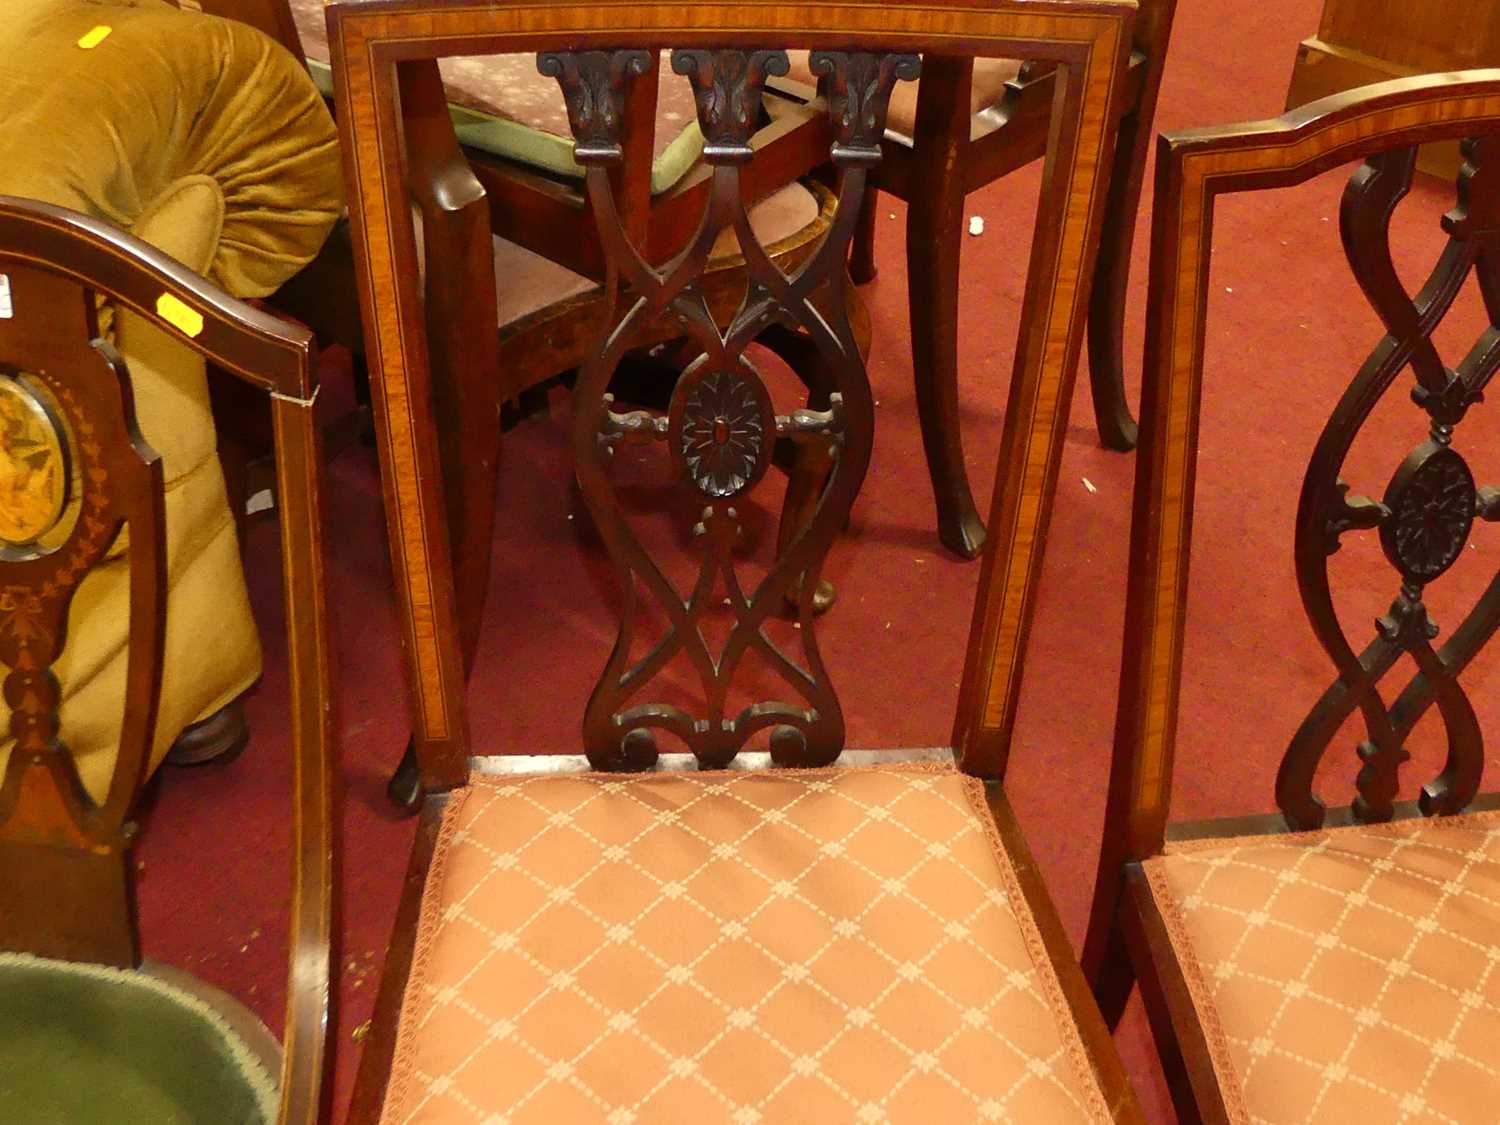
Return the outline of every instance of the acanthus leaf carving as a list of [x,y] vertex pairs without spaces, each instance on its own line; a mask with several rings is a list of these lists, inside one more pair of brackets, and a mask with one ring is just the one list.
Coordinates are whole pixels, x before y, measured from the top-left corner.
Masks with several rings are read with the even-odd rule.
[[674,73],[688,77],[693,86],[700,126],[705,139],[704,158],[710,164],[747,163],[753,154],[749,142],[759,122],[765,80],[769,75],[785,76],[789,70],[789,61],[784,50],[680,49],[673,51],[671,58]]
[[608,51],[598,50],[579,52],[540,52],[537,57],[537,69],[542,75],[556,78],[562,90],[575,143],[575,159],[582,165],[617,162],[623,156],[618,134],[625,98],[631,79],[649,73],[653,62],[651,53],[638,49]]
[[915,81],[920,75],[921,63],[918,55],[868,52],[845,52],[821,50],[811,52],[809,63],[813,74],[826,79],[830,113],[835,131],[835,140],[832,151],[836,162],[870,164],[879,161],[890,97],[897,80]]

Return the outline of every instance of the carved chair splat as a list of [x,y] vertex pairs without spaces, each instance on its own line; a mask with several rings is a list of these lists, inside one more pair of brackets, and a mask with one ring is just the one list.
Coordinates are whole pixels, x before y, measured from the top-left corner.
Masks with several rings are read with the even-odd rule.
[[[1483,950],[1500,930],[1500,902],[1485,891],[1500,872],[1496,794],[1481,794],[1483,738],[1461,676],[1500,625],[1499,579],[1437,645],[1427,592],[1457,561],[1476,521],[1496,519],[1496,488],[1478,486],[1461,425],[1500,366],[1500,215],[1494,181],[1500,174],[1500,70],[1408,78],[1338,94],[1270,121],[1167,133],[1158,146],[1142,429],[1132,530],[1125,652],[1105,839],[1084,961],[1108,1019],[1117,1020],[1137,976],[1181,1117],[1209,1121],[1321,1119],[1338,1111],[1367,1119],[1433,1113],[1445,1120],[1489,1120],[1500,1086],[1472,1036],[1488,1044],[1500,1022]],[[1329,658],[1331,681],[1286,745],[1272,790],[1279,814],[1169,825],[1169,803],[1180,692],[1214,208],[1218,196],[1298,185],[1356,158],[1339,213],[1343,248],[1352,274],[1386,330],[1335,403],[1309,458],[1294,524],[1294,570],[1308,626]],[[1463,137],[1465,158],[1453,207],[1441,220],[1448,242],[1418,293],[1408,293],[1392,264],[1390,219],[1410,187],[1418,144]],[[1392,604],[1363,637],[1339,622],[1330,559],[1351,537],[1375,534],[1392,572]],[[1349,451],[1382,399],[1408,392],[1424,433],[1390,460],[1392,474],[1379,500],[1360,494],[1345,472]],[[1433,711],[1446,735],[1446,760],[1415,801],[1396,801],[1412,728]],[[1432,337],[1470,276],[1476,280],[1489,324],[1454,367],[1446,363]],[[1315,791],[1315,776],[1355,715],[1361,723],[1350,804],[1329,810]]]

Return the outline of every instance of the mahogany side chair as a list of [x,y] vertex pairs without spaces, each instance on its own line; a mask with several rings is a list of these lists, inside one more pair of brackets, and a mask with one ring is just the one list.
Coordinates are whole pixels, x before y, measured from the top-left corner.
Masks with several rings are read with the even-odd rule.
[[[161,252],[96,220],[52,206],[0,196],[0,453],[6,537],[0,541],[0,655],[13,739],[0,786],[0,1116],[9,1121],[111,1121],[310,1125],[319,1118],[328,1017],[332,906],[334,733],[330,639],[326,620],[312,334],[229,297]],[[134,906],[133,814],[147,775],[161,691],[168,610],[168,560],[162,460],[137,429],[131,375],[98,322],[102,299],[157,323],[203,355],[216,370],[254,387],[268,400],[275,420],[291,694],[293,871],[285,1036],[280,1045],[246,1007],[179,970],[141,960]],[[68,726],[59,719],[71,608],[88,603],[90,579],[113,562],[121,535],[129,535],[129,649],[119,753],[103,794],[86,790],[67,746]]]
[[[1500,972],[1500,798],[1479,792],[1486,747],[1463,676],[1500,624],[1500,579],[1439,637],[1431,589],[1456,564],[1484,568],[1483,554],[1465,550],[1476,522],[1500,519],[1500,489],[1478,486],[1467,456],[1491,454],[1464,427],[1500,362],[1500,69],[1386,81],[1315,102],[1273,120],[1168,133],[1159,141],[1141,435],[1130,551],[1125,647],[1105,841],[1085,962],[1107,1018],[1116,1020],[1137,977],[1181,1120],[1217,1122],[1494,1122],[1500,1102]],[[1329,416],[1308,459],[1295,518],[1293,565],[1307,625],[1332,664],[1331,681],[1285,744],[1273,787],[1278,814],[1168,824],[1180,698],[1209,285],[1218,198],[1297,185],[1354,160],[1361,162],[1344,189],[1338,223],[1350,271],[1386,329],[1357,372],[1328,385]],[[1418,144],[1463,138],[1466,161],[1442,223],[1448,243],[1414,294],[1393,264],[1391,216],[1410,189]],[[1368,631],[1353,628],[1334,552],[1369,535],[1389,564],[1392,601]],[[1377,410],[1409,413],[1414,443],[1384,460],[1392,471],[1380,500],[1359,492],[1371,456],[1349,457]],[[1433,338],[1472,275],[1488,326],[1451,367]],[[1447,755],[1415,800],[1401,800],[1400,767],[1413,758],[1413,730],[1424,716],[1442,732]],[[1357,772],[1329,754],[1356,728]],[[1323,799],[1356,772],[1351,803],[1330,809]]]
[[[906,248],[913,367],[922,437],[937,509],[940,541],[963,558],[979,556],[986,531],[970,489],[963,451],[959,404],[958,313],[959,274],[967,195],[1042,157],[1049,149],[1049,123],[1055,91],[1055,65],[1035,60],[935,57],[925,60],[922,81],[893,95],[880,164],[872,176],[872,186],[907,201]],[[1088,351],[1095,419],[1102,444],[1124,452],[1134,448],[1136,429],[1124,391],[1123,328],[1131,252],[1148,145],[1177,0],[1140,0],[1121,100],[1118,145],[1113,149],[1099,254],[1089,291]],[[868,191],[854,241],[851,272],[856,282],[872,281],[877,271],[872,244],[880,207],[877,190]],[[817,83],[801,51],[793,54],[791,74],[778,87],[809,96]]]
[[[469,5],[383,0],[330,7],[333,59],[372,353],[393,557],[403,602],[423,799],[420,826],[351,1109],[353,1121],[809,1121],[1142,1120],[1001,788],[1013,693],[1061,442],[1061,408],[1083,326],[1080,291],[1103,207],[1096,169],[1110,144],[1133,4],[940,1],[918,9],[843,3]],[[918,76],[918,51],[1054,58],[1063,77],[1017,371],[996,534],[981,575],[952,750],[844,753],[844,715],[818,640],[811,582],[802,584],[795,625],[771,616],[800,575],[815,578],[860,486],[873,444],[874,401],[844,302],[812,303],[819,287],[846,287],[846,257],[893,85]],[[468,718],[423,333],[409,177],[400,156],[403,83],[440,56],[527,52],[560,83],[608,264],[609,297],[574,392],[574,472],[619,584],[621,631],[583,715],[581,754],[493,753]],[[806,47],[830,78],[829,118],[837,200],[829,230],[799,267],[783,273],[757,242],[740,187],[766,76],[787,70],[784,47]],[[692,85],[713,180],[690,246],[657,269],[613,208],[622,106],[661,44]],[[833,464],[813,515],[780,558],[758,569],[735,557],[740,506],[766,470],[779,433]],[[685,589],[673,581],[683,559],[652,556],[612,485],[611,456],[623,441],[640,442],[670,467],[696,513]],[[634,325],[672,314],[698,347],[665,412],[616,413],[605,391]],[[826,357],[834,382],[827,409],[779,412],[745,350],[765,319],[790,318]],[[730,323],[720,326],[701,291],[709,251],[724,230],[736,232],[750,278]],[[662,673],[687,663],[690,686]]]

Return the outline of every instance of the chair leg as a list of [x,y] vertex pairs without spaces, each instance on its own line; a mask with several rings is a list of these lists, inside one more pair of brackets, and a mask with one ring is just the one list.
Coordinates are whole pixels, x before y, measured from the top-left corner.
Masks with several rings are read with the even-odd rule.
[[[1157,1057],[1167,1084],[1178,1121],[1185,1124],[1228,1120],[1222,1104],[1205,1113],[1197,1099],[1190,1071],[1171,1017],[1164,981],[1150,955],[1145,921],[1128,893],[1121,898],[1119,928],[1125,943],[1136,950],[1142,968],[1139,983],[1143,1003],[1151,1030]],[[1184,988],[1179,979],[1177,987]]]
[[1128,904],[1119,903],[1110,918],[1103,920],[1091,919],[1091,927],[1084,957],[1085,970],[1106,1024],[1112,1031],[1117,1028],[1136,983],[1136,972],[1118,914],[1119,910],[1128,908]]
[[[823,447],[809,443],[796,445],[778,530],[777,555],[784,555],[801,532],[812,520],[827,484],[833,466]],[[819,615],[827,612],[837,599],[836,586],[826,578],[820,578],[813,595],[813,613]],[[799,577],[787,590],[786,599],[794,606],[800,603],[804,581]]]
[[853,283],[862,285],[873,281],[878,273],[874,255],[874,236],[879,207],[879,192],[873,188],[867,188],[863,198],[857,224],[852,236],[851,253],[848,270]]
[[415,749],[414,740],[409,740],[406,746],[402,757],[387,786],[387,798],[397,807],[409,812],[415,812],[421,804],[424,794]]
[[982,552],[986,532],[969,487],[962,446],[958,398],[957,315],[960,252],[964,195],[960,184],[940,172],[908,206],[907,235],[909,303],[915,388],[923,443],[937,508],[939,536],[944,545],[965,559],[974,559]]
[[[821,446],[787,443],[789,456],[777,458],[790,475],[778,529],[777,555],[782,556],[812,519],[833,466]],[[807,336],[779,324],[772,324],[759,336],[758,342],[770,349],[787,364],[809,390],[808,409],[827,410],[832,382],[826,372],[822,355]],[[836,602],[837,590],[827,578],[820,578],[813,597],[813,610],[817,615],[826,612]],[[788,588],[787,599],[794,603],[800,601],[801,577]]]
[[1140,115],[1134,112],[1121,120],[1115,165],[1106,202],[1088,312],[1087,342],[1092,400],[1101,444],[1106,448],[1124,453],[1134,449],[1137,441],[1137,424],[1130,411],[1124,387],[1123,330],[1131,255],[1145,159],[1145,138]]

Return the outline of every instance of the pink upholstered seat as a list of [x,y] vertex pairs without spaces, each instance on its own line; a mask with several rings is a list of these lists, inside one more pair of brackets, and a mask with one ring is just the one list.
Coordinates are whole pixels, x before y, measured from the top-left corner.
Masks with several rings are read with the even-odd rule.
[[1051,964],[986,809],[982,783],[930,762],[877,767],[677,774],[473,777],[447,807],[427,887],[384,1118],[387,1123],[711,1123],[1105,1121],[1110,1118]]
[[1211,840],[1177,846],[1144,866],[1209,1044],[1220,1088],[1233,1121],[1494,1122],[1500,1115],[1500,1067],[1494,1047],[1500,1040],[1500,814],[1486,813],[1285,835]]

